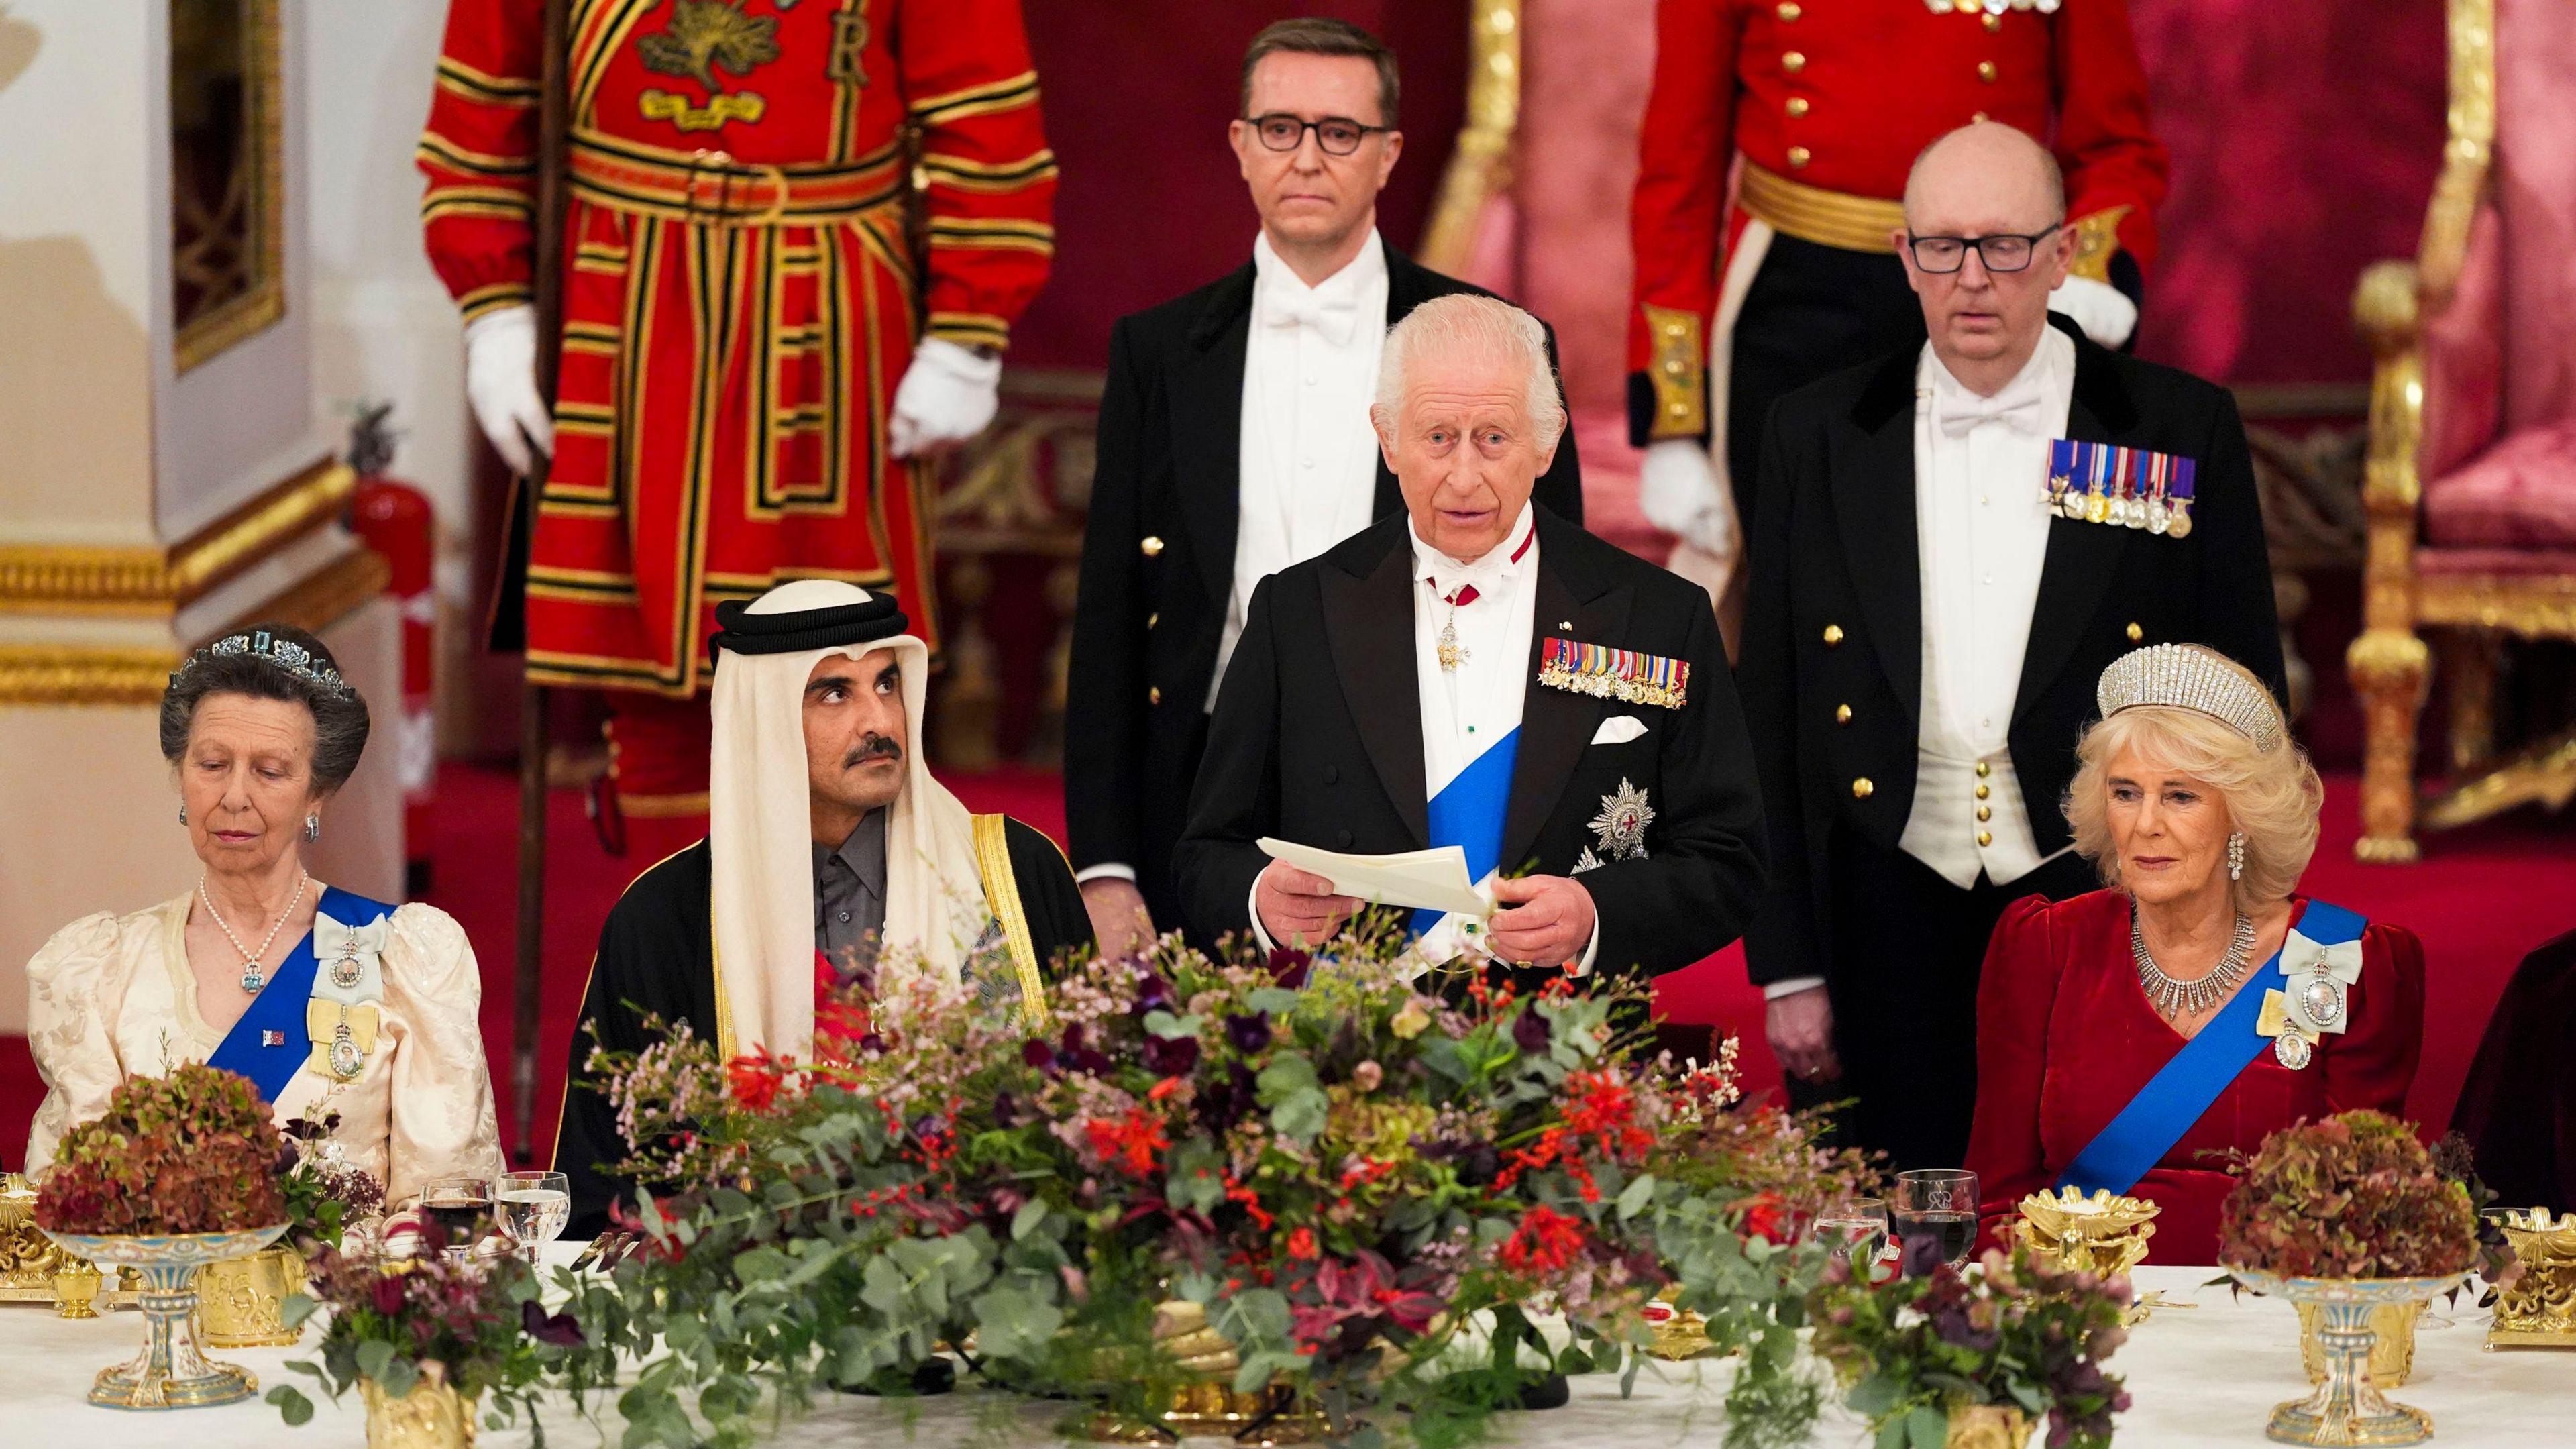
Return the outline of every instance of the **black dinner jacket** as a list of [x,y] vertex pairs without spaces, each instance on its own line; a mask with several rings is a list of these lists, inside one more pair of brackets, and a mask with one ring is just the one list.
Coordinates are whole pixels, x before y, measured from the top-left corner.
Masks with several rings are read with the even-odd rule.
[[[1915,348],[1793,391],[1774,407],[1764,440],[1739,672],[1769,820],[1773,888],[1747,934],[1749,976],[1756,984],[1831,973],[1828,853],[1834,831],[1845,830],[1893,852],[1913,806],[1921,688],[1921,582],[1914,486]],[[2039,850],[2045,856],[2071,840],[2061,806],[2103,668],[2141,643],[2186,642],[2217,648],[2286,696],[2271,578],[2251,459],[2231,394],[2195,376],[2099,347],[2061,318],[2050,319],[2073,337],[2078,360],[2066,432],[2074,439],[2143,448],[2197,459],[2192,531],[2185,539],[2059,517],[2052,521],[2007,743]]]
[[[1070,860],[1077,870],[1112,860],[1132,865],[1159,925],[1180,914],[1170,878],[1170,852],[1183,827],[1234,570],[1239,509],[1240,412],[1254,288],[1254,267],[1249,263],[1208,286],[1119,321],[1113,333],[1103,396],[1069,671],[1065,782]],[[1430,298],[1482,290],[1428,269],[1386,244],[1388,325]],[[1582,515],[1580,464],[1570,428],[1535,492],[1535,501],[1579,525]],[[1380,458],[1372,517],[1403,513],[1400,491]]]
[[[1705,591],[1538,508],[1539,553],[1528,684],[1501,856],[1506,873],[1571,874],[1585,848],[1602,844],[1589,824],[1624,785],[1643,789],[1652,811],[1643,859],[1609,861],[1581,874],[1601,919],[1597,974],[1660,974],[1695,962],[1738,936],[1763,885],[1761,809],[1741,712]],[[1191,926],[1210,938],[1249,929],[1249,890],[1269,858],[1254,842],[1266,835],[1342,851],[1388,854],[1429,844],[1407,520],[1398,512],[1316,558],[1276,573],[1259,586],[1218,702],[1175,868]],[[1542,642],[1551,635],[1689,661],[1686,702],[1675,710],[1608,700],[1535,683]],[[1603,720],[1634,714],[1647,731],[1624,743],[1592,743]]]

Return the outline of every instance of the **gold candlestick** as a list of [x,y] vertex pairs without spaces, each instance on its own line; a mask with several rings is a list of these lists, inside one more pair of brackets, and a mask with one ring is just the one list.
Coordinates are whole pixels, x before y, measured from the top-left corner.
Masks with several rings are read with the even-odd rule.
[[36,1227],[31,1217],[38,1195],[22,1174],[0,1175],[0,1302],[54,1302],[53,1278],[65,1255]]
[[2553,1219],[2547,1208],[2503,1213],[2500,1224],[2522,1268],[2518,1279],[2500,1289],[2486,1346],[2490,1348],[2576,1348],[2576,1212]]
[[2106,1278],[2126,1273],[2147,1257],[2159,1205],[2099,1189],[2088,1197],[2070,1186],[2061,1193],[2034,1193],[2021,1201],[2015,1227],[2016,1240],[2059,1271],[2087,1271]]

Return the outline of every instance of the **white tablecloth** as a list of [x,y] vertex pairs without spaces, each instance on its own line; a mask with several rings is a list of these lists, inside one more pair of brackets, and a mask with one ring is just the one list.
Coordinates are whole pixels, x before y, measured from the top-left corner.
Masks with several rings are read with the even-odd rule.
[[[2276,1403],[2305,1394],[2293,1311],[2285,1304],[2199,1287],[2215,1270],[2147,1267],[2138,1274],[2139,1285],[2198,1308],[2162,1310],[2136,1331],[2110,1365],[2125,1376],[2136,1405],[2118,1421],[2119,1442],[2144,1449],[2261,1445],[2267,1414]],[[6,1407],[4,1442],[53,1449],[96,1449],[183,1444],[189,1449],[359,1449],[364,1417],[354,1395],[337,1409],[322,1398],[314,1422],[290,1431],[264,1401],[152,1415],[90,1407],[83,1398],[97,1369],[130,1356],[140,1342],[142,1319],[129,1310],[66,1323],[42,1305],[0,1304],[0,1404]],[[2576,1442],[2576,1352],[2483,1350],[2486,1316],[2464,1296],[2456,1309],[2439,1304],[2419,1333],[2414,1375],[2395,1397],[2431,1412],[2440,1444],[2485,1449],[2563,1449]],[[1504,1441],[1556,1449],[1632,1449],[1712,1443],[1728,1367],[1712,1364],[1650,1365],[1625,1402],[1612,1375],[1578,1378],[1568,1408],[1507,1419]],[[1013,1400],[971,1389],[941,1398],[899,1403],[833,1395],[781,1436],[788,1443],[906,1443],[937,1446],[1017,1442],[1033,1447],[1058,1442],[1049,1431],[1066,1406]],[[263,1386],[292,1381],[312,1395],[313,1381],[281,1366],[309,1349],[239,1349],[214,1356],[255,1370]],[[562,1402],[546,1415],[552,1444],[582,1449],[598,1439]],[[1814,1440],[1833,1449],[1865,1441],[1858,1423],[1835,1411]],[[484,1433],[486,1449],[519,1449],[526,1433]],[[1025,1432],[995,1436],[996,1411]]]

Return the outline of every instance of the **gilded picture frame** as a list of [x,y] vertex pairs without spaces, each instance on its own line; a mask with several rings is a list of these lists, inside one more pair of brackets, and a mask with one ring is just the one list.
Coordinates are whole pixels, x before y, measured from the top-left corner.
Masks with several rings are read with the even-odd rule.
[[285,221],[280,0],[169,0],[172,161],[172,292],[176,370],[183,374],[280,321],[286,310],[283,235]]

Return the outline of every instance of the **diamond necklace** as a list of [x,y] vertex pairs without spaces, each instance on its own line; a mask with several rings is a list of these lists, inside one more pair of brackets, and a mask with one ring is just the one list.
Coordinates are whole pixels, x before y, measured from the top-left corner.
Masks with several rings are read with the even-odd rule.
[[2150,954],[2133,904],[2131,927],[2132,952],[2141,987],[2160,1012],[2169,1018],[2197,1012],[2224,998],[2247,974],[2256,933],[2252,920],[2240,911],[2236,916],[2230,944],[2216,968],[2203,977],[2189,981],[2176,980],[2161,968]]
[[223,919],[206,890],[205,878],[201,876],[198,893],[211,918],[246,962],[239,982],[246,994],[257,996],[267,980],[260,963],[286,921],[292,917],[309,882],[309,874],[299,872],[299,883],[290,902],[255,952],[244,946],[239,937]]

